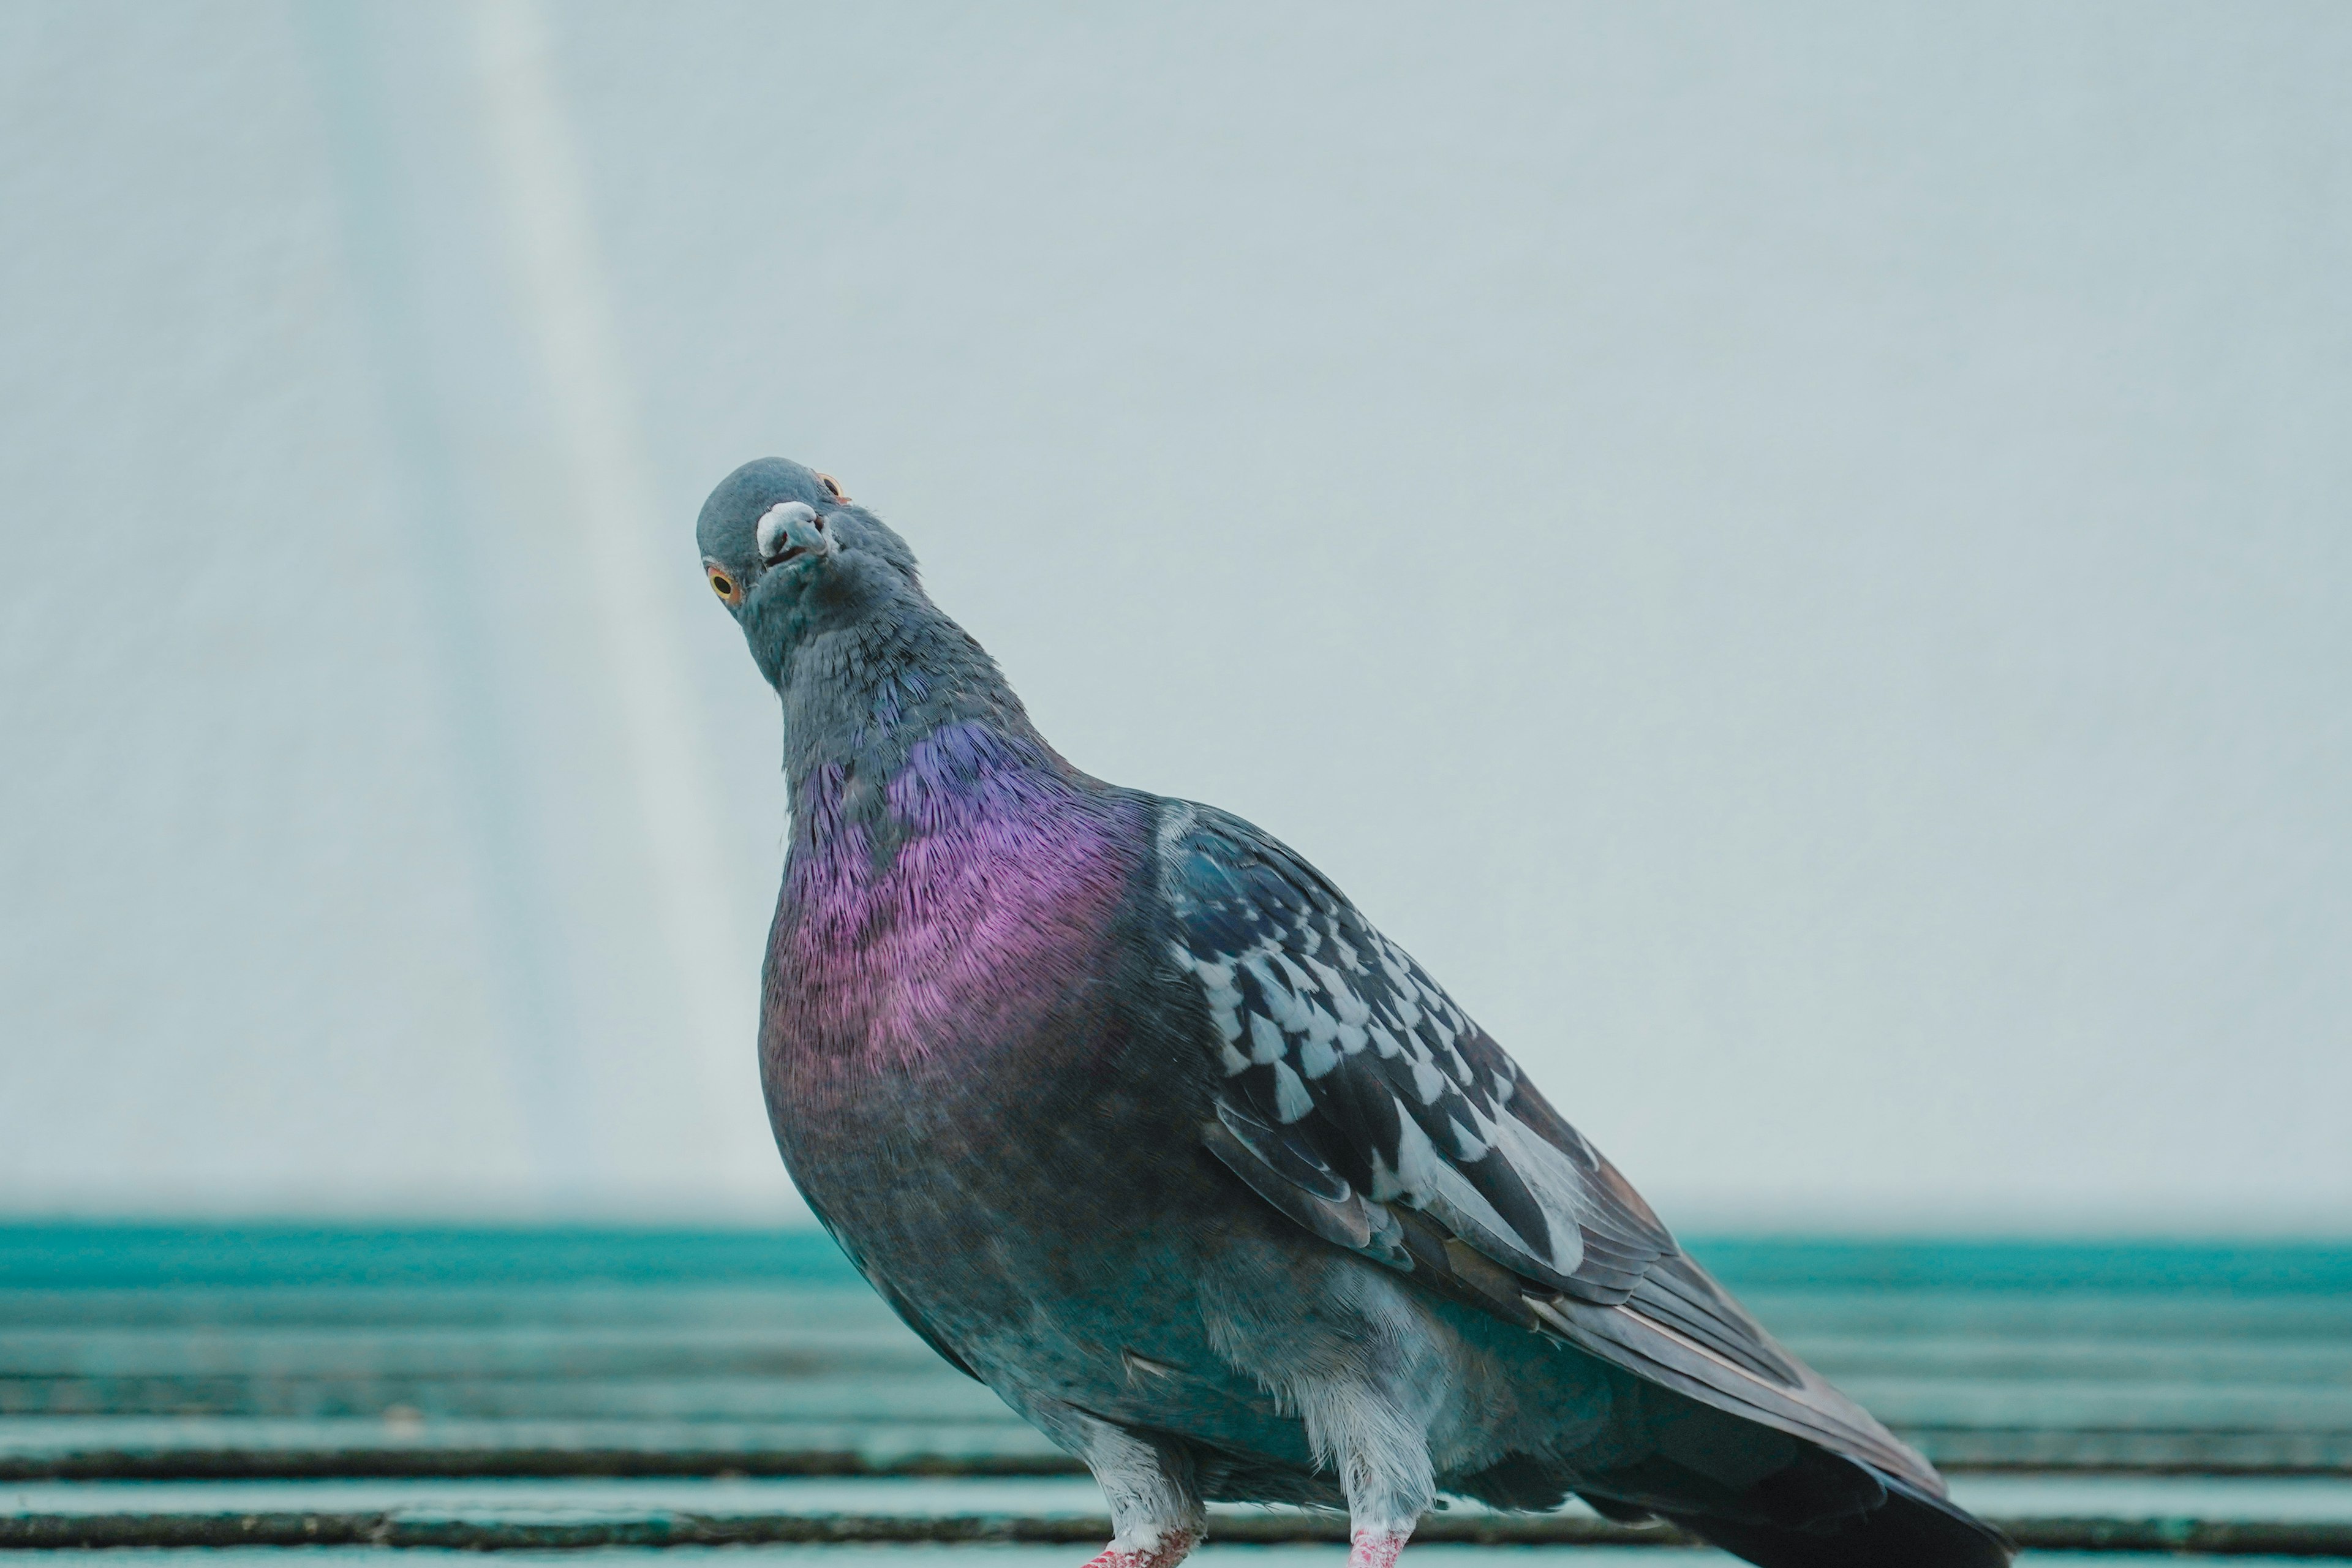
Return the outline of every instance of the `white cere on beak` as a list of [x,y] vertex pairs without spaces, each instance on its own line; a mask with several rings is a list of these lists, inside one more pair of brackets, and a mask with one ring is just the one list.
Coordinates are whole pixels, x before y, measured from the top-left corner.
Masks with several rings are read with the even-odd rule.
[[814,510],[803,502],[793,501],[776,504],[763,515],[757,525],[755,541],[761,561],[772,563],[784,552],[787,530],[795,521],[814,524],[818,517]]

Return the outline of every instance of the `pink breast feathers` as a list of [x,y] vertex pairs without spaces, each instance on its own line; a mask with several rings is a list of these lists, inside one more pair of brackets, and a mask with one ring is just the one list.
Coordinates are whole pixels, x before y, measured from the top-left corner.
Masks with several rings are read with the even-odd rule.
[[796,841],[788,872],[782,1006],[786,1048],[910,1065],[944,1050],[984,1049],[1022,1040],[1097,968],[1108,925],[1131,873],[1141,833],[1119,833],[1119,805],[991,736],[955,729],[918,742],[877,800],[859,802],[840,768],[824,768],[796,803]]

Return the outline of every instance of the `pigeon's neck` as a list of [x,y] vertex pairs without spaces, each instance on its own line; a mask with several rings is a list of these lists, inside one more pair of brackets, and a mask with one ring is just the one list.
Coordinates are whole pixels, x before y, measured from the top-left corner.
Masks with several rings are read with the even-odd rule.
[[796,851],[852,835],[887,860],[890,847],[969,813],[1071,785],[1077,777],[1040,737],[992,658],[955,623],[927,605],[819,634],[794,649],[779,681],[785,718],[786,767]]
[[932,1059],[961,1061],[984,1040],[1024,1040],[1062,997],[1080,987],[1134,874],[1146,832],[1137,802],[1077,773],[1044,743],[988,656],[951,622],[928,607],[797,645],[782,675],[793,821],[783,893],[771,942],[770,1071],[806,1075],[794,1094],[848,1093],[839,1084]]

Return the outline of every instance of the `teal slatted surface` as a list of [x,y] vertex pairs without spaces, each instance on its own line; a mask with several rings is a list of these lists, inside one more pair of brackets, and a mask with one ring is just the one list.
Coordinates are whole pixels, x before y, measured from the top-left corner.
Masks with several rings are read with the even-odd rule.
[[[184,1531],[223,1510],[331,1519],[373,1541],[353,1520],[426,1517],[436,1505],[489,1523],[457,1544],[518,1543],[503,1519],[577,1511],[634,1521],[605,1543],[696,1538],[658,1522],[738,1498],[737,1518],[787,1519],[729,1539],[789,1540],[810,1508],[848,1521],[902,1519],[925,1485],[965,1515],[1082,1534],[1097,1509],[1067,1464],[984,1390],[951,1372],[892,1319],[821,1235],[720,1231],[0,1226],[0,1468],[23,1531],[82,1511]],[[2137,1530],[2272,1529],[2294,1551],[2352,1535],[2352,1247],[1940,1244],[1734,1239],[1693,1247],[1784,1339],[1981,1493],[1986,1508],[2074,1542],[2053,1520],[2126,1521]],[[970,1545],[1011,1564],[1028,1548]]]

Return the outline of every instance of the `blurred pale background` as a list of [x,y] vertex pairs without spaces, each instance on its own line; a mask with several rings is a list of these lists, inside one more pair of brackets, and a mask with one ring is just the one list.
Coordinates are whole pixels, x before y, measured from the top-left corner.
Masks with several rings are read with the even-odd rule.
[[913,541],[936,595],[1001,658],[1049,736],[1094,773],[1236,808],[1307,851],[1519,1056],[1559,1103],[1685,1226],[2340,1232],[2352,1226],[2352,9],[2339,4],[1438,7],[12,3],[0,35],[0,1205],[20,1212],[791,1215],[757,1100],[751,1035],[759,949],[783,838],[778,715],[695,566],[693,512],[729,468],[772,451],[826,468]]

